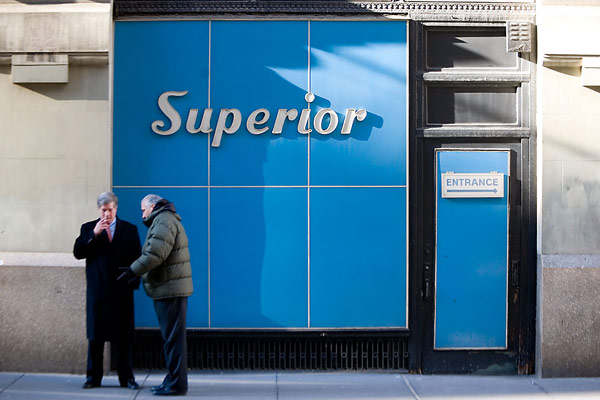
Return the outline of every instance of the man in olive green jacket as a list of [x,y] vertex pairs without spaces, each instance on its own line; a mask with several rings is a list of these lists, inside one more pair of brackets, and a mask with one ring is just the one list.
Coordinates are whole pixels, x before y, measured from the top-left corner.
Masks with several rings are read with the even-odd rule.
[[155,309],[164,343],[163,347],[168,373],[160,386],[151,387],[154,395],[185,395],[188,389],[187,372],[186,322],[187,306],[187,299],[193,292],[192,276],[187,236],[181,222],[181,217],[177,214],[173,203],[156,195],[150,194],[142,199],[141,204],[142,215],[144,224],[149,227],[141,255],[119,279],[130,279],[141,275],[146,294],[153,299]]

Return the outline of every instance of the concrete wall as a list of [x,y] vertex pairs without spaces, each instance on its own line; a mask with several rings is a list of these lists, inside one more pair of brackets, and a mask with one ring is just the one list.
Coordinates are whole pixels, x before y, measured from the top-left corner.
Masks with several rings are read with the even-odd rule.
[[600,84],[584,86],[581,67],[589,60],[595,61],[600,54],[600,0],[571,2],[556,0],[543,0],[538,3],[538,124],[540,172],[540,210],[538,280],[538,355],[537,370],[543,377],[574,376],[600,376],[600,347],[597,342],[600,329],[600,312],[597,305],[600,298],[600,196],[600,90]]
[[543,309],[541,353],[539,357],[542,361],[541,370],[543,377],[557,377],[570,376],[585,377],[600,376],[600,349],[598,332],[600,332],[600,311],[597,306],[600,295],[600,255],[586,257],[578,256],[545,256],[543,262]]
[[542,254],[587,254],[600,252],[600,112],[600,91],[582,86],[580,73],[581,67],[557,67],[555,68],[543,68],[542,140],[543,146],[542,185]]
[[[33,252],[70,252],[81,223],[96,216],[95,197],[101,192],[110,188],[111,150],[109,119],[109,98],[108,52],[110,17],[108,4],[82,4],[33,6],[9,4],[0,4],[0,107],[0,120],[2,124],[0,138],[0,194],[4,205],[0,210],[0,251]],[[30,83],[16,84],[12,82],[11,54],[62,54],[68,54],[68,83]]]
[[[87,351],[85,327],[85,271],[82,263],[74,259],[71,252],[81,224],[97,216],[95,198],[99,193],[110,188],[111,160],[108,47],[110,39],[110,5],[93,3],[30,5],[20,2],[0,1],[0,164],[0,304],[0,371],[34,371],[84,373]],[[68,79],[66,83],[39,83],[57,65],[47,61],[62,59],[60,69],[68,62]],[[34,74],[25,74],[25,83],[13,83],[14,56],[18,56]],[[29,66],[27,60],[38,60]]]
[[0,371],[18,371],[84,373],[87,354],[87,344],[85,326],[85,270],[82,262],[76,260],[70,255],[52,253],[36,254],[21,254],[0,252],[0,315],[2,319],[0,326]]
[[71,252],[82,222],[96,217],[95,197],[110,186],[110,151],[108,91],[108,65],[88,66],[69,66],[69,84],[15,84],[11,83],[10,66],[2,65],[0,70],[0,119],[3,123],[0,138],[0,195],[4,203],[0,210],[0,251],[39,252]]

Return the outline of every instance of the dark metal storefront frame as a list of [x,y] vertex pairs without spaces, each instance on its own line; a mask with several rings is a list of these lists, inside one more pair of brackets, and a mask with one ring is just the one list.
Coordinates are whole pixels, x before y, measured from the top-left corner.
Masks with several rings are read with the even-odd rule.
[[[444,25],[461,24],[465,27],[489,24],[500,26],[510,20],[534,20],[535,3],[500,2],[478,3],[474,2],[380,1],[235,1],[183,0],[167,1],[113,0],[113,19],[120,20],[227,18],[236,19],[271,19],[314,18],[340,19],[365,18],[401,18],[409,21],[409,219],[409,330],[364,329],[352,330],[259,330],[242,330],[192,329],[188,331],[188,359],[190,368],[201,369],[315,370],[408,370],[414,372],[426,371],[423,365],[423,307],[422,298],[423,282],[422,257],[416,255],[424,253],[422,197],[424,149],[433,142],[445,143],[502,142],[520,143],[527,152],[522,154],[526,179],[521,183],[522,218],[520,271],[518,275],[521,296],[519,324],[518,373],[533,373],[535,340],[535,236],[536,232],[535,195],[535,159],[534,90],[528,95],[530,125],[520,130],[425,129],[418,123],[423,113],[423,94],[421,89],[424,78],[417,62],[422,55],[424,24],[433,23]],[[135,367],[142,369],[163,368],[161,340],[157,329],[136,329]],[[434,79],[455,79],[442,74]],[[526,79],[534,80],[534,71]]]
[[[410,267],[411,297],[410,320],[419,322],[412,325],[409,349],[409,370],[428,373],[508,373],[502,368],[511,369],[520,374],[530,374],[534,372],[536,296],[536,191],[535,72],[529,59],[530,53],[518,55],[522,63],[529,63],[530,68],[512,72],[491,69],[487,71],[449,71],[429,72],[425,64],[427,31],[480,31],[503,28],[506,21],[481,20],[456,22],[440,18],[433,20],[411,21],[410,80],[410,165],[409,170],[411,207],[410,216],[411,254]],[[434,266],[432,256],[435,246],[429,237],[431,232],[432,193],[426,185],[432,185],[433,151],[437,148],[514,148],[519,156],[516,161],[520,174],[511,177],[511,181],[515,222],[511,221],[512,240],[516,242],[509,261],[509,285],[513,296],[509,301],[509,333],[512,344],[507,351],[458,351],[447,353],[432,350],[426,341],[431,339],[429,332],[432,315],[427,315],[427,302],[424,284]],[[425,116],[428,110],[426,89],[428,85],[501,87],[505,85],[518,88],[519,122],[516,126],[489,125],[485,127],[455,124],[428,126]],[[501,366],[504,360],[513,367]]]

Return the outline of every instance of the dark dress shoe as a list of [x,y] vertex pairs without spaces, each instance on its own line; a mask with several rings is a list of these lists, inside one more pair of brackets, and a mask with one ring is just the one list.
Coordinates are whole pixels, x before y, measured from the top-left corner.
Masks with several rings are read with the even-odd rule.
[[164,383],[159,384],[161,385],[153,386],[151,387],[151,391],[154,392],[158,390],[161,390],[165,388],[165,387]]
[[89,389],[99,387],[101,386],[101,384],[88,379],[89,380],[86,380],[82,387],[84,389]]
[[129,379],[125,382],[120,383],[120,386],[124,388],[126,387],[127,388],[134,390],[139,390],[140,388],[139,384],[133,379]]
[[163,387],[163,388],[158,389],[153,391],[153,395],[164,396],[182,396],[186,395],[187,391],[179,391],[171,388],[171,389]]

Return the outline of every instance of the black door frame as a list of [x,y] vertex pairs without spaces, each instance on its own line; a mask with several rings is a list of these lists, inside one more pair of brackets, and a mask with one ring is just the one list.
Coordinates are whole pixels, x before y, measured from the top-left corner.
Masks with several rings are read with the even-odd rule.
[[[537,265],[536,258],[537,211],[536,204],[536,141],[534,119],[535,112],[534,101],[531,95],[527,98],[530,123],[526,129],[470,130],[435,129],[430,132],[422,127],[424,104],[423,85],[420,68],[423,58],[423,25],[417,21],[411,21],[409,47],[409,257],[409,313],[410,329],[408,370],[417,373],[486,373],[505,374],[509,373],[530,374],[535,373],[535,362]],[[488,356],[484,354],[479,361],[473,364],[478,352],[457,351],[449,360],[433,360],[424,353],[427,338],[423,299],[424,281],[424,264],[427,257],[433,254],[434,248],[428,246],[426,220],[432,209],[427,204],[425,187],[428,175],[434,167],[427,154],[436,146],[459,148],[466,147],[485,148],[489,147],[504,148],[519,147],[515,161],[518,165],[519,175],[511,177],[513,189],[511,195],[516,206],[511,215],[519,224],[518,229],[511,226],[517,245],[509,260],[509,285],[514,285],[517,298],[510,299],[518,309],[518,315],[511,322],[514,326],[513,349],[514,373],[494,366],[508,355]],[[531,71],[530,84],[534,82],[535,74]]]
[[[410,195],[411,239],[410,277],[411,333],[409,344],[409,370],[422,373],[450,373],[529,374],[534,372],[536,263],[535,258],[535,231],[531,219],[532,206],[529,175],[531,171],[529,140],[486,138],[414,138],[414,164],[412,188]],[[433,280],[435,244],[434,212],[435,202],[434,168],[434,156],[436,148],[511,149],[510,230],[509,273],[508,281],[509,287],[509,346],[507,350],[458,351],[433,351],[433,299],[427,300],[426,290],[433,289],[424,282]]]

